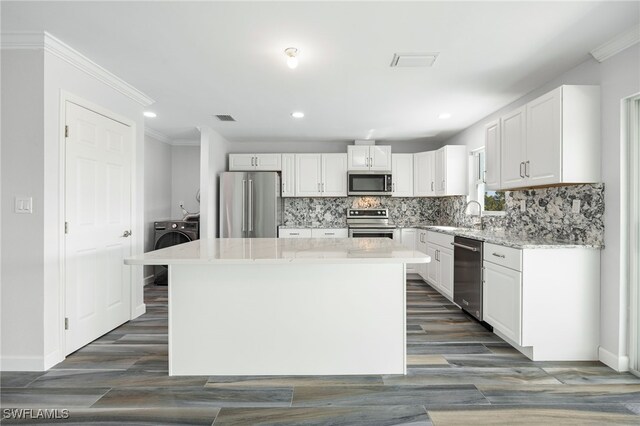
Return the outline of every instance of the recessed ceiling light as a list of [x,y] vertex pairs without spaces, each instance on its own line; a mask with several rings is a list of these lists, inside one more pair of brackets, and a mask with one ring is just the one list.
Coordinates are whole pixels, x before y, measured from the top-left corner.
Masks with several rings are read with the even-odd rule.
[[448,113],[443,113],[439,115],[439,119],[448,119],[452,117],[452,114]]
[[155,113],[151,111],[146,111],[142,113],[146,117],[151,118],[155,118],[157,116],[156,113]]
[[287,59],[287,65],[290,69],[294,69],[297,68],[298,64],[297,53],[298,55],[298,49],[293,47],[289,47],[284,51],[288,58]]
[[302,118],[306,115],[304,113],[300,111],[295,111],[297,112],[292,112],[291,115],[294,118]]

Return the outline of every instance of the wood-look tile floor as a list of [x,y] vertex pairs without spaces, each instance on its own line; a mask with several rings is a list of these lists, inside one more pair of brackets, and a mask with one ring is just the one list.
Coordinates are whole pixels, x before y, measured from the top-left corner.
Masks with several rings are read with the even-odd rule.
[[[407,287],[407,336],[409,369],[406,376],[355,376],[169,377],[167,373],[167,288],[151,286],[145,289],[147,313],[111,332],[73,354],[46,373],[14,372],[1,373],[0,405],[4,408],[67,408],[70,415],[67,420],[54,420],[50,424],[71,423],[252,425],[437,425],[594,424],[640,425],[640,379],[628,373],[617,373],[598,362],[532,362],[466,315],[422,281],[409,281]],[[12,423],[11,419],[2,419],[3,425]],[[41,420],[33,423],[47,424]]]

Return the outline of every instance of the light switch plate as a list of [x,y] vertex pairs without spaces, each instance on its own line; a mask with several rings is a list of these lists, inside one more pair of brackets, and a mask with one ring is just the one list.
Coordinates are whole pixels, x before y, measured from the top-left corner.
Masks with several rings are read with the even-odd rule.
[[15,207],[14,209],[15,213],[22,214],[32,214],[32,197],[16,197],[15,200]]
[[404,212],[406,212],[407,208],[406,203],[403,202],[401,205],[401,210]]
[[574,199],[572,203],[572,213],[576,214],[580,212],[581,202],[582,201],[578,199]]
[[520,204],[520,208],[521,212],[525,212],[526,210],[526,200],[521,200]]

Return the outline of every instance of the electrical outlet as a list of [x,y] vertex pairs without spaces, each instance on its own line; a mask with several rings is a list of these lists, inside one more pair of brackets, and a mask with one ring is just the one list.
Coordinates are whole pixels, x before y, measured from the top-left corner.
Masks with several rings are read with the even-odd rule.
[[32,197],[16,197],[15,200],[14,212],[20,214],[32,214]]
[[521,200],[520,204],[520,208],[521,212],[525,212],[526,210],[526,200]]
[[581,202],[582,201],[578,199],[574,199],[572,203],[572,213],[577,214],[580,212]]
[[316,207],[316,212],[319,213],[321,212],[322,208],[322,207],[323,206],[319,205],[314,206]]
[[406,203],[403,202],[401,205],[401,210],[404,212],[406,212],[407,208]]

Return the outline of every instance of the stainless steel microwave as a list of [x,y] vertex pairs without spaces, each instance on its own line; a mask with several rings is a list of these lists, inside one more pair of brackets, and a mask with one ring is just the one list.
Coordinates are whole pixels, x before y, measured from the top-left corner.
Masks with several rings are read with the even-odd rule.
[[363,196],[377,196],[392,195],[392,176],[391,172],[352,171],[348,173],[348,195]]

